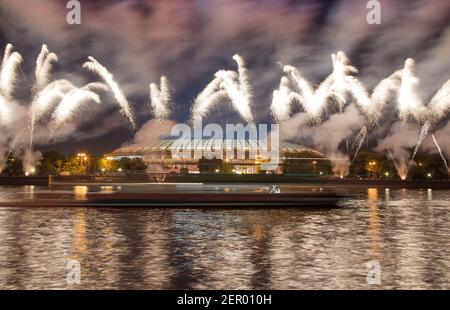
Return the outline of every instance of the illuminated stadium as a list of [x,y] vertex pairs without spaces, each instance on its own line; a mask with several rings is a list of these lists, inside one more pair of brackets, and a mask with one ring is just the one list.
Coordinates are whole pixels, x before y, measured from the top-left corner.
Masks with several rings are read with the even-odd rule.
[[[182,148],[187,151],[177,154],[185,154],[173,156],[172,151],[181,146],[177,139],[165,139],[151,143],[126,145],[106,155],[111,160],[119,160],[124,157],[133,158],[142,158],[147,165],[149,173],[225,173],[248,174],[268,173],[265,168],[269,160],[259,150],[268,148],[257,140],[231,139],[200,139],[186,140],[182,144]],[[330,164],[324,154],[309,148],[292,143],[280,142],[279,167],[271,173],[293,173],[325,175],[330,172]],[[212,150],[223,149],[222,160],[217,156],[211,157]]]

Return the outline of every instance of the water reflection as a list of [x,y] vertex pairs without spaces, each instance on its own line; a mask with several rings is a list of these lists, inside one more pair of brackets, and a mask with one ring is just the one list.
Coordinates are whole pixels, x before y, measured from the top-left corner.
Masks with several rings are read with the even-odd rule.
[[88,187],[86,186],[74,186],[74,196],[75,200],[87,200]]
[[104,193],[108,194],[109,193],[113,193],[114,191],[114,187],[112,186],[101,186],[100,189],[100,193]]
[[427,192],[427,200],[431,201],[432,199],[433,201],[433,191],[432,189],[428,189]]
[[368,196],[369,219],[368,232],[370,240],[370,255],[374,261],[380,259],[380,245],[381,241],[380,230],[379,218],[378,199],[378,188],[369,188],[367,198]]
[[78,208],[74,210],[73,224],[72,235],[72,247],[71,249],[72,255],[69,259],[75,259],[79,260],[82,256],[82,255],[86,253],[87,247],[86,230],[87,232],[86,219],[86,212],[87,212],[86,208]]
[[[200,288],[235,289],[374,288],[366,284],[367,262],[376,259],[381,263],[382,283],[378,288],[450,288],[450,228],[449,191],[433,191],[431,200],[429,191],[385,190],[384,200],[379,189],[370,188],[355,198],[346,200],[341,208],[329,209],[287,209],[283,210],[257,209],[226,210],[214,209],[78,208],[0,208],[0,288],[39,288],[192,289]],[[81,264],[81,286],[73,287],[66,284],[66,261],[77,258]],[[83,200],[91,189],[82,186],[74,188],[72,194]]]

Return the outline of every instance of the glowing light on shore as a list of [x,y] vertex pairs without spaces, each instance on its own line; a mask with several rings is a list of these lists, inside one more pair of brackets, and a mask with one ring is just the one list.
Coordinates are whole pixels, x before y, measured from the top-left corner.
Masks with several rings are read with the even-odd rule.
[[118,84],[115,80],[113,74],[109,72],[106,68],[93,57],[89,55],[89,61],[84,63],[83,68],[85,68],[92,72],[96,73],[99,77],[103,79],[110,89],[117,103],[119,104],[121,112],[128,120],[133,130],[135,130],[136,126],[133,111],[127,99],[120,88]]

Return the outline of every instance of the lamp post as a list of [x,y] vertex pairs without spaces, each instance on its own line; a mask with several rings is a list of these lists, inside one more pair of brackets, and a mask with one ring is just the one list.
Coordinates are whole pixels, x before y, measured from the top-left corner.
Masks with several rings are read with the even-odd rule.
[[316,173],[316,169],[317,161],[315,160],[312,162],[313,166],[313,174],[315,177]]
[[376,163],[375,161],[371,161],[370,163],[369,161],[369,170],[371,174],[371,178],[373,179],[374,178],[375,170]]
[[[86,154],[84,153],[78,153],[77,155],[77,159],[81,160],[80,161],[80,169],[83,169],[83,161],[87,161],[88,158]],[[87,171],[86,172],[87,174]]]

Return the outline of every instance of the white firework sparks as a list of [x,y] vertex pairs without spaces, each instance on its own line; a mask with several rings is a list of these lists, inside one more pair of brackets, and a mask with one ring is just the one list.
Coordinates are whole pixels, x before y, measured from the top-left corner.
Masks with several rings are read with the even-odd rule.
[[218,78],[214,78],[204,89],[204,90],[199,93],[195,99],[192,108],[192,118],[198,117],[202,117],[206,116],[212,107],[220,101],[225,99],[227,95],[225,91],[221,89],[221,80]]
[[14,52],[14,47],[10,44],[8,44],[5,49],[3,60],[1,65],[0,76],[0,125],[9,126],[12,120],[12,108],[11,103],[13,100],[13,94],[18,78],[18,74],[19,68],[23,60],[22,56],[18,52]]
[[111,73],[101,64],[93,57],[89,56],[89,61],[84,63],[83,67],[90,71],[95,73],[101,77],[110,89],[115,99],[119,105],[122,113],[128,120],[133,130],[137,128],[136,127],[133,111],[127,99],[120,88],[118,84],[115,80],[113,74]]
[[221,80],[220,87],[225,91],[231,102],[233,107],[241,116],[246,122],[250,123],[254,122],[253,116],[251,108],[250,97],[247,92],[242,90],[246,87],[241,87],[240,82],[237,82],[234,72],[226,71],[222,70],[217,72],[215,76]]
[[66,80],[58,80],[49,84],[42,90],[36,95],[35,99],[32,103],[31,108],[31,122],[32,128],[47,115],[51,113],[54,108],[62,99],[67,93],[75,88],[75,87],[70,81]]
[[6,48],[1,68],[0,77],[0,94],[7,100],[12,100],[12,94],[15,88],[18,78],[18,71],[20,66],[23,61],[21,54],[13,51],[13,46],[9,43]]
[[100,97],[96,92],[101,91],[108,91],[108,86],[102,83],[94,82],[96,83],[91,83],[81,88],[74,88],[68,91],[64,96],[56,109],[53,114],[53,120],[51,126],[52,130],[54,130],[63,124],[75,118],[85,105],[91,102],[93,102],[98,104],[102,103]]
[[283,76],[280,81],[279,89],[273,91],[272,103],[270,107],[271,113],[278,123],[282,122],[290,118],[291,108],[292,103],[296,101],[301,102],[301,96],[297,93],[292,91],[289,86],[289,79]]
[[160,87],[155,83],[150,83],[150,103],[154,117],[159,120],[167,119],[170,117],[172,101],[170,88],[171,89],[169,81],[165,75],[160,78]]
[[430,102],[429,105],[431,116],[430,118],[435,122],[439,122],[440,120],[444,119],[450,110],[450,80],[448,80],[437,92]]
[[53,63],[58,61],[58,56],[54,53],[49,51],[48,47],[44,44],[38,57],[36,61],[35,74],[35,83],[32,90],[36,93],[43,89],[51,80],[51,72],[53,68]]
[[405,61],[404,67],[402,71],[402,75],[400,87],[398,95],[398,100],[399,118],[404,121],[408,120],[409,118],[413,118],[419,123],[423,122],[426,116],[426,109],[421,99],[417,93],[416,89],[419,83],[419,79],[414,74],[415,61],[410,58]]
[[223,101],[227,98],[231,101],[232,106],[246,122],[253,123],[254,119],[252,109],[252,100],[253,96],[249,80],[248,71],[242,57],[238,55],[234,55],[233,58],[236,62],[238,66],[238,72],[226,70],[219,70],[215,75],[215,77],[197,97],[194,102],[192,110],[192,118],[201,117],[206,116],[214,105]]

